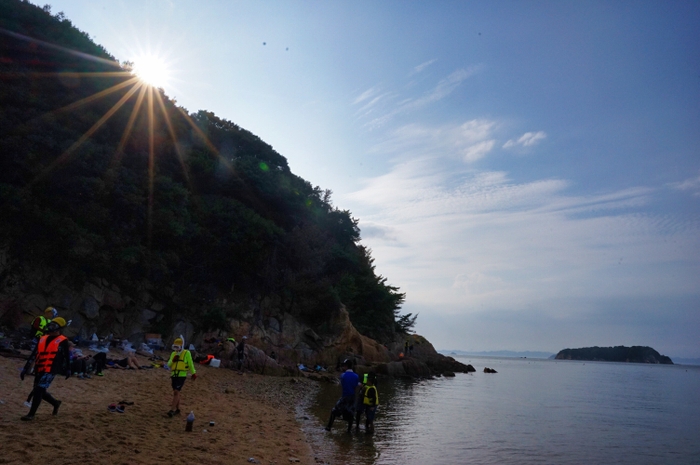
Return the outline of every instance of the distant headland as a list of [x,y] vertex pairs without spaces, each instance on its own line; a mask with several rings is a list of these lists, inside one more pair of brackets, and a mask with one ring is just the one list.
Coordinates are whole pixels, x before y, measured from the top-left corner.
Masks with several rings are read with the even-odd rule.
[[643,346],[637,346],[627,347],[623,346],[609,347],[597,347],[593,347],[561,350],[554,359],[561,360],[604,361],[639,363],[664,364],[674,364],[670,357],[662,355],[651,347]]

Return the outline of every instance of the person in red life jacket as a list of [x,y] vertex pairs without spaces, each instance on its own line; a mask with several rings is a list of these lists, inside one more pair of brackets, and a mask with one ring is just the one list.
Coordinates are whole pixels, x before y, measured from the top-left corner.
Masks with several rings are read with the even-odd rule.
[[[34,351],[40,339],[45,333],[46,327],[52,320],[52,319],[57,317],[58,313],[54,307],[50,306],[44,310],[44,314],[38,316],[32,321],[31,326],[32,331],[34,331],[34,337],[31,344],[31,350]],[[24,404],[30,407],[33,396],[33,389],[29,394]],[[32,367],[31,363],[26,372],[32,374]],[[34,360],[30,357],[32,364]]]
[[29,413],[21,418],[24,422],[33,420],[39,406],[44,399],[53,406],[53,415],[57,415],[61,402],[47,392],[56,375],[65,375],[67,380],[71,374],[70,369],[69,340],[60,333],[66,325],[65,319],[58,317],[52,320],[45,328],[47,334],[41,337],[36,347],[32,352],[20,375],[22,381],[34,361],[35,365],[35,376],[31,407]]
[[180,414],[180,408],[181,391],[184,385],[188,371],[192,373],[191,377],[193,381],[197,378],[196,372],[191,354],[189,350],[184,349],[184,337],[175,338],[172,348],[172,352],[167,364],[171,371],[171,383],[173,391],[173,398],[171,404],[171,409],[168,413],[169,417]]

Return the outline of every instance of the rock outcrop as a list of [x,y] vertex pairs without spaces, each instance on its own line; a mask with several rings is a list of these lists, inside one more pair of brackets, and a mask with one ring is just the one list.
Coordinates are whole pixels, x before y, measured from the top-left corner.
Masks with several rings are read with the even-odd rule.
[[[393,360],[385,364],[378,364],[375,369],[378,373],[397,377],[420,378],[426,378],[439,375],[448,376],[454,376],[454,372],[468,373],[476,371],[472,365],[465,365],[451,357],[445,356],[437,352],[429,341],[420,335],[401,335],[389,348]],[[357,371],[364,372],[363,366]],[[408,341],[408,353],[405,353]]]

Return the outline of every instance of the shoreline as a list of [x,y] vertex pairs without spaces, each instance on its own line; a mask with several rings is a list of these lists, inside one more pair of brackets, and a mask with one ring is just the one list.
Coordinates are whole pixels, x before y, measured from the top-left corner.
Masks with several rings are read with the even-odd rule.
[[[82,380],[57,376],[49,390],[62,403],[58,416],[52,416],[50,405],[42,403],[33,422],[24,422],[19,419],[29,410],[23,404],[32,388],[33,377],[29,376],[20,382],[19,373],[26,359],[0,356],[0,439],[4,447],[0,463],[55,463],[138,464],[171,463],[245,464],[252,458],[261,464],[299,463],[304,464],[324,463],[316,457],[302,425],[302,420],[313,418],[306,412],[318,388],[317,383],[302,377],[277,377],[249,374],[239,375],[234,370],[197,366],[197,381],[188,378],[182,392],[182,415],[172,418],[166,416],[172,394],[168,371],[161,368],[134,370],[105,369],[105,376]],[[122,413],[110,413],[106,406],[124,400],[135,403]],[[185,418],[191,409],[196,417],[192,433],[185,433]],[[137,356],[140,365],[151,365],[145,357]],[[215,421],[215,426],[209,427],[209,421]]]

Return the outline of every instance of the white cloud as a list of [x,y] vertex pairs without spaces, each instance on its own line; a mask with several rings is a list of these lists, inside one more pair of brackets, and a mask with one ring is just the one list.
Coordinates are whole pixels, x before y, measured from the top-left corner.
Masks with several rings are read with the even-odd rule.
[[[385,124],[396,116],[403,113],[417,110],[444,99],[450,95],[468,78],[476,74],[481,70],[481,66],[472,66],[472,67],[456,70],[446,77],[442,79],[432,88],[420,95],[412,95],[400,100],[393,108],[387,108],[382,116],[375,117],[368,122],[367,127],[376,128]],[[373,95],[366,92],[354,100],[358,103],[369,98]]]
[[375,153],[391,154],[402,159],[422,158],[428,156],[439,156],[471,163],[481,159],[491,151],[495,145],[494,133],[499,126],[497,122],[486,119],[474,119],[459,125],[428,126],[417,124],[410,124],[402,126],[390,132],[386,138],[371,149]]
[[476,66],[470,68],[457,70],[442,80],[431,90],[416,100],[406,105],[411,108],[418,108],[443,99],[451,94],[463,81],[477,73],[480,68]]
[[670,183],[669,186],[675,189],[683,191],[690,191],[693,196],[700,196],[700,174],[699,176],[692,178],[687,179],[683,181],[675,183]]
[[[364,220],[359,224],[383,225],[391,228],[390,241],[380,235],[363,236],[363,242],[371,248],[380,272],[405,291],[411,307],[425,314],[438,306],[441,312],[467,312],[474,308],[498,308],[516,311],[537,308],[555,315],[583,311],[589,299],[618,299],[659,295],[685,295],[695,292],[700,267],[698,257],[700,231],[697,223],[682,217],[667,218],[643,212],[657,191],[640,187],[599,194],[568,195],[569,182],[562,179],[544,179],[527,182],[515,182],[505,172],[479,171],[446,158],[426,156],[403,161],[386,174],[366,181],[365,187],[350,198],[360,206],[351,209]],[[675,274],[658,272],[671,265],[685,272]]]
[[429,66],[437,61],[437,59],[433,59],[428,61],[427,61],[415,67],[409,75],[410,76],[416,74],[417,74],[423,71]]
[[504,149],[511,148],[516,146],[529,147],[535,145],[540,141],[547,137],[545,131],[539,131],[537,132],[527,132],[520,137],[519,139],[515,140],[508,140],[503,146]]
[[487,153],[491,151],[495,143],[495,140],[489,140],[485,141],[482,141],[471,146],[463,150],[464,156],[464,160],[467,162],[473,162],[478,160],[484,157]]
[[361,94],[353,100],[353,105],[359,104],[360,103],[375,96],[379,91],[376,87],[371,87],[373,88],[368,89]]

